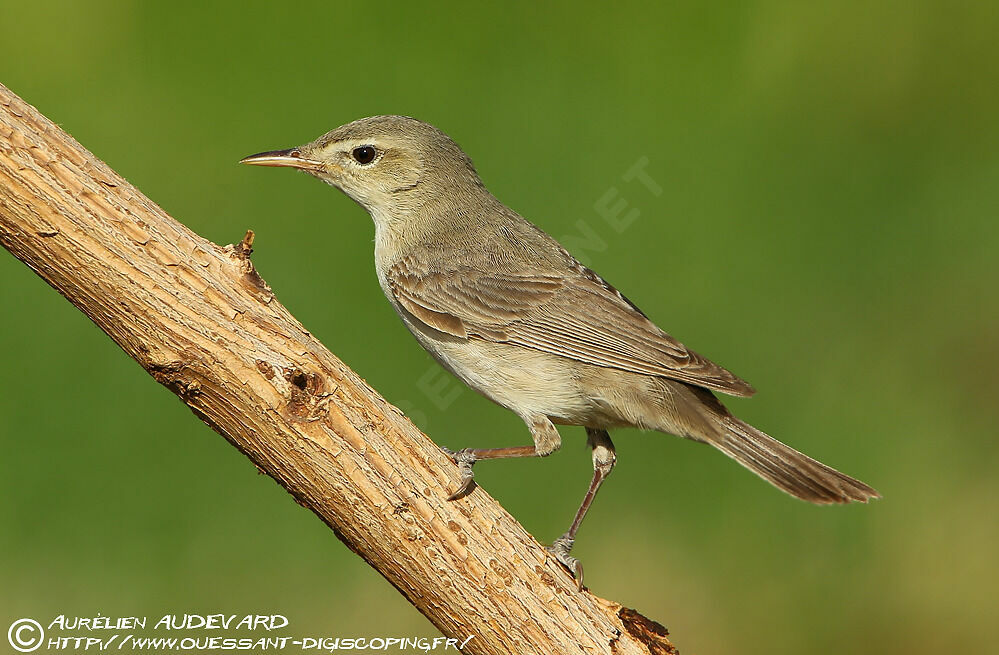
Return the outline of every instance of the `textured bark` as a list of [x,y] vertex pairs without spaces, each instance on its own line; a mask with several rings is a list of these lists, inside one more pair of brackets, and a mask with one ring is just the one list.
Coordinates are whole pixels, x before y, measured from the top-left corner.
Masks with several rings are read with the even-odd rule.
[[571,577],[518,522],[481,489],[454,503],[444,500],[457,482],[456,468],[437,446],[332,354],[281,305],[250,263],[252,232],[239,244],[221,247],[192,233],[21,99],[0,84],[0,243],[86,314],[149,373],[321,519],[352,549],[389,581],[444,634],[463,640],[472,634],[464,652],[488,655],[575,653],[674,653],[663,627],[628,608],[577,590]]

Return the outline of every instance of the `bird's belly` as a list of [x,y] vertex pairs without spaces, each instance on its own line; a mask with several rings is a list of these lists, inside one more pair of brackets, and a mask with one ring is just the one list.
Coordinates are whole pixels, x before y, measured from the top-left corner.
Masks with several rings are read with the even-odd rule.
[[524,417],[543,415],[555,421],[570,424],[585,424],[590,404],[580,388],[576,368],[571,361],[552,355],[513,345],[485,341],[473,338],[460,339],[428,334],[404,319],[411,331],[424,348],[444,367],[480,394]]

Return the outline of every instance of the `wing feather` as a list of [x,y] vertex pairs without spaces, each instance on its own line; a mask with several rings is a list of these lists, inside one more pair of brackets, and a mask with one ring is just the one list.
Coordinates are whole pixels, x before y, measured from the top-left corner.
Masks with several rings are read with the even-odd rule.
[[389,270],[387,276],[392,294],[401,307],[431,328],[459,338],[475,338],[518,345],[595,365],[677,380],[738,396],[749,396],[755,392],[751,386],[730,372],[687,348],[660,329],[609,284],[581,265],[563,276],[530,274],[499,274],[459,267],[446,271],[422,270],[416,262],[404,258]]

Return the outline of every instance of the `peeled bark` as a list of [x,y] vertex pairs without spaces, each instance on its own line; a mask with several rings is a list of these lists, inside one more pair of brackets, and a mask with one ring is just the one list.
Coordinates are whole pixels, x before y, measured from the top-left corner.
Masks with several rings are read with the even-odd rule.
[[502,653],[676,653],[662,626],[621,605],[579,591],[568,574],[524,528],[481,488],[455,503],[444,500],[457,482],[456,466],[429,438],[317,341],[277,300],[250,262],[252,231],[238,244],[221,247],[189,231],[38,112],[0,84],[0,243],[89,317],[159,382],[175,393],[197,415],[318,516],[349,547],[390,582],[444,634],[462,640],[472,635],[463,652],[490,655]]

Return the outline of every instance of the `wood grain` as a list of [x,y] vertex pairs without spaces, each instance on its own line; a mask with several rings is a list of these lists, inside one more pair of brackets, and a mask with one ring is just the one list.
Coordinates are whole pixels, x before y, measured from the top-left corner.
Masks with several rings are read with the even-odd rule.
[[439,448],[311,335],[276,298],[250,262],[252,232],[239,244],[221,247],[192,233],[29,105],[0,84],[0,243],[89,317],[149,373],[323,521],[353,550],[391,583],[444,634],[462,640],[472,635],[464,652],[486,655],[576,653],[675,653],[662,626],[618,604],[577,590],[571,577],[517,521],[481,489],[454,503],[444,500],[457,482],[456,468]]

